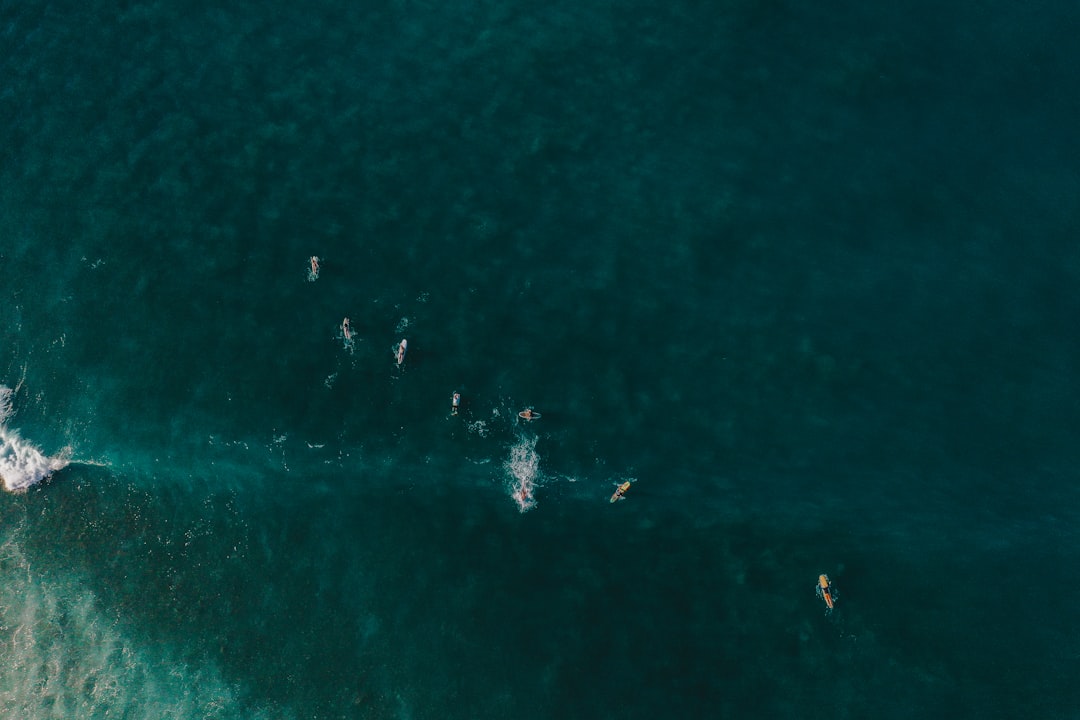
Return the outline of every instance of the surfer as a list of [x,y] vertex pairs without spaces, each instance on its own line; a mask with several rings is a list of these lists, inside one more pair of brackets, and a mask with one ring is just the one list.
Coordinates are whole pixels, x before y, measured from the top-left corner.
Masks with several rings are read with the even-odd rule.
[[541,415],[533,410],[532,408],[526,408],[518,413],[518,416],[523,419],[530,421],[533,420],[540,419]]
[[461,401],[461,394],[458,392],[454,392],[452,396],[452,409],[451,414],[456,415],[457,416]]
[[351,342],[352,339],[351,334],[351,329],[350,320],[347,316],[343,320],[341,327],[342,333],[346,342]]
[[407,348],[407,340],[403,338],[399,344],[397,348],[396,355],[396,362],[398,366],[402,365],[404,361]]
[[827,613],[832,611],[834,607],[835,597],[835,592],[826,574],[821,574],[816,585],[816,592],[818,596],[823,599],[827,607]]
[[319,258],[318,256],[310,256],[311,275],[317,278],[320,270]]
[[610,503],[614,503],[617,501],[625,499],[625,494],[631,486],[631,481],[625,481],[619,485],[613,494],[610,499]]

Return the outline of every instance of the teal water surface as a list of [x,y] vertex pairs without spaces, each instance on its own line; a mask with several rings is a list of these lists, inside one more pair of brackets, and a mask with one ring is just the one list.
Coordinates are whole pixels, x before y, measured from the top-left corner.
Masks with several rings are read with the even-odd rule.
[[[1076,8],[995,2],[877,8],[848,3],[590,3],[263,3],[256,7],[0,3],[0,253],[4,298],[0,306],[0,469],[7,485],[70,462],[27,490],[0,496],[0,715],[24,718],[279,718],[1076,717],[1080,644],[1077,509],[1080,221]],[[830,616],[813,591],[818,573],[830,575],[840,597]],[[622,481],[633,480],[625,502],[607,502]],[[400,368],[392,354],[403,337],[409,350]],[[526,406],[543,415],[529,424],[516,416]]]

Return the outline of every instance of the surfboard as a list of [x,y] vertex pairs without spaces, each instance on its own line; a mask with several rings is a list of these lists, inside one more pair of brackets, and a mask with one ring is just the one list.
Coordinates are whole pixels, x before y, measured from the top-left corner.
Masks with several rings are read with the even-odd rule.
[[610,503],[614,503],[619,500],[624,499],[625,493],[629,490],[630,486],[630,482],[625,482],[620,484],[617,490],[613,494],[610,499]]

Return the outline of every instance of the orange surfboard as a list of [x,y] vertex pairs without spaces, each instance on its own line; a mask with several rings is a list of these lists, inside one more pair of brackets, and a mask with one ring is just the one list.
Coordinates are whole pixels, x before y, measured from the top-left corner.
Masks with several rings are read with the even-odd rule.
[[827,575],[821,574],[819,577],[817,588],[816,587],[817,593],[825,602],[828,610],[832,610],[834,607],[833,591]]
[[631,483],[628,481],[621,483],[611,497],[610,499],[610,503],[614,503],[619,500],[623,498],[626,492],[630,487]]

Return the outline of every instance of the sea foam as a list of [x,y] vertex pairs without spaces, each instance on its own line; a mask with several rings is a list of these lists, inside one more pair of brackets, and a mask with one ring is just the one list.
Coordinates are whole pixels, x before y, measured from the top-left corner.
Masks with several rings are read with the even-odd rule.
[[48,457],[35,447],[21,438],[17,432],[7,427],[6,423],[13,413],[12,403],[14,392],[9,388],[0,386],[0,478],[3,482],[5,489],[11,492],[23,491],[70,463],[67,451],[56,457]]
[[0,540],[0,626],[3,630],[5,672],[0,675],[0,717],[42,720],[57,718],[99,718],[116,716],[146,718],[250,718],[261,720],[292,717],[275,708],[272,713],[244,707],[242,686],[224,679],[218,667],[209,661],[194,665],[182,662],[164,644],[141,642],[125,634],[115,615],[77,573],[45,573],[35,570],[20,541],[24,528],[6,529]]
[[538,482],[540,460],[535,448],[537,440],[536,435],[529,437],[523,437],[514,445],[510,449],[510,454],[504,465],[509,477],[509,489],[511,496],[517,504],[519,511],[523,513],[533,508],[536,504],[534,490]]

